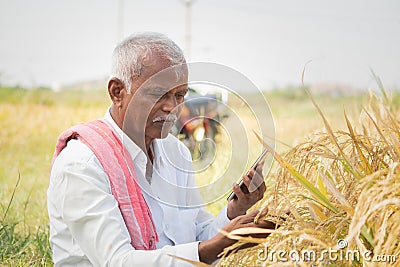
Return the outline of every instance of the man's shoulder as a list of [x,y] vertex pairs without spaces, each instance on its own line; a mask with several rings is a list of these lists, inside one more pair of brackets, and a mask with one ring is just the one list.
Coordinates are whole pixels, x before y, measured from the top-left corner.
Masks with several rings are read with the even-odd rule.
[[70,139],[72,140],[68,141],[67,146],[63,149],[55,160],[54,163],[53,167],[56,166],[63,166],[74,163],[78,162],[87,163],[92,162],[95,157],[94,153],[90,148],[80,141],[76,139]]

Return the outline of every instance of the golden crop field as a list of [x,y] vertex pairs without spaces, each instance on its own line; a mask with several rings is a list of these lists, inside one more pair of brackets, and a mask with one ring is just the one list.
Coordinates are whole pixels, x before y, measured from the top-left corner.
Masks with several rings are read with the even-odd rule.
[[[48,241],[48,221],[46,203],[46,192],[48,184],[50,165],[57,137],[63,130],[77,123],[103,117],[110,103],[105,92],[101,90],[89,91],[65,91],[57,93],[46,90],[36,90],[28,91],[12,88],[0,88],[0,180],[1,184],[0,197],[0,253],[0,264],[15,266],[41,266],[51,265],[50,252]],[[275,121],[277,145],[276,149],[279,153],[283,153],[311,138],[311,134],[325,129],[324,122],[309,98],[302,93],[286,92],[270,92],[265,94],[272,111]],[[363,107],[368,105],[368,95],[343,97],[319,96],[316,99],[330,125],[335,131],[340,129],[347,130],[347,125],[343,113],[344,108],[350,121],[358,126],[359,116]],[[226,205],[226,201],[224,197],[206,208],[214,215],[222,205]],[[328,217],[330,210],[326,211],[326,206],[313,207]],[[274,172],[271,178],[276,180],[271,186],[271,195],[279,176]],[[302,156],[298,154],[291,154],[293,161]],[[270,202],[270,195],[266,195],[264,203]],[[392,104],[397,108],[397,94]],[[200,182],[204,182],[205,177],[196,177]],[[246,115],[242,113],[243,120],[249,120]],[[285,188],[292,187],[291,183],[286,183]],[[213,167],[219,168],[217,159]],[[309,181],[318,183],[312,176]],[[277,171],[283,172],[275,163]],[[398,121],[397,112],[394,120]],[[399,240],[397,235],[397,248]],[[295,162],[291,163],[296,166]]]

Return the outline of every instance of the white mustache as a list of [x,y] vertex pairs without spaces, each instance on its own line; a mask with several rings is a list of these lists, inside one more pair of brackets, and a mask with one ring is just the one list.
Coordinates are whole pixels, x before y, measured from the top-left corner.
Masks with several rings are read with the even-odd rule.
[[177,116],[174,114],[167,114],[169,115],[165,115],[159,116],[153,119],[153,124],[154,122],[158,122],[162,121],[175,123],[177,119]]

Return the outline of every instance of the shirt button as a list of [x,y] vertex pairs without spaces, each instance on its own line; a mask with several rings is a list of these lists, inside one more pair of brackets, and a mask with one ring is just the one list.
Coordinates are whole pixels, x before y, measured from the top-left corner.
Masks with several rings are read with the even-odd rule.
[[150,248],[153,244],[153,241],[151,239],[149,242],[149,243]]

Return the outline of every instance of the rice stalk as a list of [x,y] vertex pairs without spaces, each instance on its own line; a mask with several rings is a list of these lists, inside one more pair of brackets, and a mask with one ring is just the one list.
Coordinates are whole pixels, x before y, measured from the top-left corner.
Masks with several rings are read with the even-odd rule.
[[[369,252],[371,257],[381,255],[392,256],[391,260],[400,260],[400,141],[399,113],[390,104],[390,100],[385,92],[383,101],[373,96],[370,101],[369,108],[364,108],[360,116],[361,123],[358,127],[351,123],[346,113],[343,114],[348,130],[333,131],[319,107],[315,104],[323,118],[325,129],[310,136],[309,140],[295,147],[281,156],[270,148],[279,166],[270,175],[275,181],[275,187],[267,194],[261,205],[279,216],[289,207],[291,213],[278,229],[273,231],[267,238],[254,240],[234,233],[227,234],[232,238],[238,240],[242,246],[245,242],[261,243],[255,247],[226,254],[218,266],[311,266],[381,266],[382,262],[373,262],[370,258],[358,255]],[[342,257],[334,260],[327,258],[302,258],[295,262],[291,261],[282,262],[283,258],[259,257],[267,247],[271,251],[312,251],[318,253],[334,248],[343,255],[350,254],[349,258]],[[252,229],[244,229],[235,233],[247,234],[259,232]],[[346,246],[341,248],[343,241]]]

